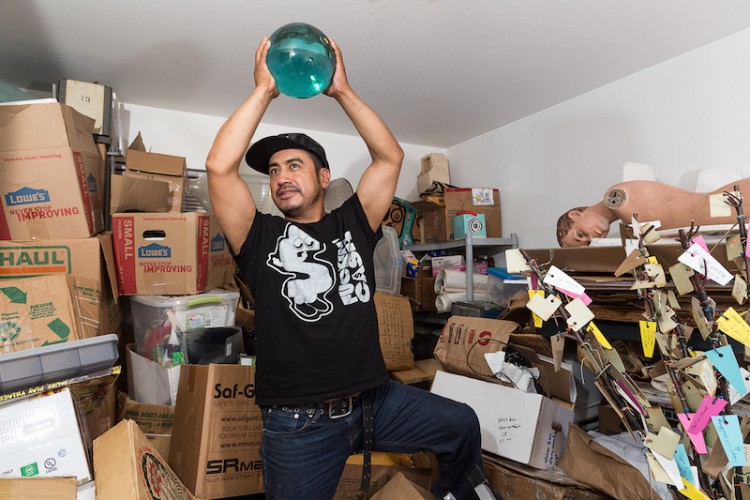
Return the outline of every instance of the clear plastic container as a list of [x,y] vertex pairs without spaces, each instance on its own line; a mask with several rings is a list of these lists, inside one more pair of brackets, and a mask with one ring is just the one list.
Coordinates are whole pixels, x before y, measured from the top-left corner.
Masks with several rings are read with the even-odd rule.
[[395,229],[389,226],[382,225],[383,237],[378,242],[373,253],[376,291],[392,295],[399,295],[400,293],[402,268],[404,263],[399,250],[398,234]]
[[498,267],[487,267],[488,281],[488,299],[494,303],[507,308],[513,296],[521,291],[528,290],[528,280],[525,276],[518,274],[509,274],[506,268]]
[[174,351],[180,351],[180,333],[199,328],[234,326],[236,309],[239,301],[239,292],[216,289],[200,294],[184,296],[131,295],[131,312],[136,351],[143,356],[166,365],[171,364],[164,359],[170,357]]

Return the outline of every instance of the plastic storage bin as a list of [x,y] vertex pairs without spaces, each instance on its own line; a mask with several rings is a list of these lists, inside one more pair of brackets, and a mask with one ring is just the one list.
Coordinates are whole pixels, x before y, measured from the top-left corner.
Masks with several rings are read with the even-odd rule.
[[488,299],[492,302],[502,306],[507,307],[511,301],[512,297],[520,291],[528,290],[528,280],[525,276],[518,274],[511,274],[507,272],[507,268],[497,267],[487,267],[488,281]]
[[117,334],[108,334],[95,337],[34,348],[0,355],[0,394],[5,394],[21,389],[93,373],[112,367],[118,357]]
[[400,291],[403,262],[399,249],[398,232],[390,226],[382,225],[383,237],[377,243],[373,254],[376,291],[392,295],[399,295]]
[[184,296],[131,295],[131,312],[136,352],[154,361],[162,362],[169,345],[179,346],[180,333],[199,328],[235,326],[235,313],[239,300],[239,292],[215,289],[201,294]]

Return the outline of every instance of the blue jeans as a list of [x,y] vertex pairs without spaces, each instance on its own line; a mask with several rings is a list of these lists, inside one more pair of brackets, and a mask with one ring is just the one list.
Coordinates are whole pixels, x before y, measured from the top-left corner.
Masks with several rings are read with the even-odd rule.
[[[372,390],[375,425],[373,451],[412,453],[423,450],[433,453],[438,459],[438,479],[433,491],[439,500],[450,490],[459,500],[476,497],[466,477],[477,466],[482,467],[480,429],[476,414],[469,406],[433,394],[425,390],[394,382],[390,382]],[[351,454],[363,448],[362,404],[356,406],[349,416],[331,420],[320,406],[296,412],[294,408],[281,409],[262,407],[263,422],[262,449],[264,479],[267,499],[282,500],[296,500],[302,498],[313,500],[329,500],[333,497],[346,461]]]

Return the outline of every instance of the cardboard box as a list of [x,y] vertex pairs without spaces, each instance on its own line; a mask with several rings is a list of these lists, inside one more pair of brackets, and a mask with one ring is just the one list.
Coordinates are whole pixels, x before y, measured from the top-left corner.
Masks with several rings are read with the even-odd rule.
[[48,500],[77,500],[77,494],[76,479],[72,477],[48,477],[40,478],[36,477],[26,478],[0,479],[0,498],[7,499],[18,499],[41,498]]
[[547,470],[540,470],[500,457],[484,453],[483,456],[484,472],[491,490],[501,498],[506,499],[584,500],[606,500],[610,498],[591,489],[586,485],[571,478],[557,469]]
[[57,89],[58,101],[65,103],[85,115],[95,119],[93,133],[106,136],[110,136],[112,109],[112,87],[96,83],[64,79],[59,80]]
[[170,191],[170,212],[182,212],[185,190],[187,186],[187,170],[185,158],[163,154],[146,152],[140,133],[130,146],[126,155],[126,165],[125,176],[168,182]]
[[72,394],[67,387],[55,393],[22,399],[8,403],[0,407],[0,441],[3,446],[3,452],[0,456],[0,477],[75,477],[77,482],[82,483],[91,480],[86,451],[80,431]]
[[175,213],[153,214],[144,213],[114,214],[112,219],[115,255],[118,274],[118,290],[121,295],[186,295],[199,293],[211,288],[219,288],[232,281],[234,263],[217,222],[210,213]]
[[109,213],[134,212],[161,213],[170,211],[172,207],[171,191],[169,182],[160,180],[121,175],[112,175],[111,177]]
[[449,164],[447,156],[441,153],[432,153],[422,157],[420,162],[421,166],[421,173],[434,172],[444,176],[449,176]]
[[496,454],[539,469],[549,469],[555,466],[563,450],[565,438],[564,434],[573,420],[573,413],[550,399],[538,394],[528,393],[501,385],[450,373],[438,371],[433,382],[431,392],[470,405],[475,411],[480,421],[482,440],[482,450]]
[[94,121],[66,105],[57,103],[0,107],[0,193],[2,197],[2,210],[0,214],[0,239],[9,240],[80,238],[91,236],[101,231],[104,226],[102,206],[104,161],[94,142],[92,132]]
[[69,285],[65,274],[59,273],[31,278],[9,279],[1,282],[0,299],[0,354],[79,339]]
[[361,491],[362,468],[363,458],[362,454],[354,454],[347,460],[336,491],[332,500],[367,500],[383,488],[395,477],[400,474],[411,483],[416,485],[426,490],[430,490],[436,477],[434,473],[432,460],[424,453],[408,454],[372,452],[371,478],[370,485],[366,492]]
[[434,290],[435,280],[436,278],[432,276],[430,271],[420,269],[414,278],[410,278],[402,277],[401,286],[401,294],[409,298],[413,309],[417,311],[436,311],[435,302],[437,295]]
[[262,427],[260,408],[256,406],[254,388],[255,368],[251,366],[210,364],[212,365],[182,365],[173,432],[179,439],[171,441],[169,464],[197,498],[213,499],[259,493],[264,491],[260,450]]
[[117,422],[127,419],[135,421],[155,448],[163,456],[168,457],[174,418],[175,405],[165,405],[142,403],[130,399],[126,393],[120,392],[118,396]]
[[134,421],[126,419],[121,422],[94,441],[94,469],[96,480],[96,498],[111,499],[131,498],[141,500],[160,498],[174,500],[193,499],[193,496],[170,468],[163,457],[152,445]]
[[446,188],[443,196],[442,205],[426,200],[411,203],[419,212],[417,219],[421,221],[421,231],[420,235],[421,243],[432,243],[454,239],[453,219],[459,212],[469,211],[485,215],[486,237],[497,238],[502,237],[500,199],[499,189],[483,188]]
[[386,484],[386,486],[373,495],[370,500],[434,500],[435,496],[431,492],[406,478],[403,473],[399,472]]
[[172,405],[176,404],[180,375],[181,365],[167,368],[135,352],[135,344],[129,344],[126,348],[126,352],[128,367],[127,371],[128,383],[128,392],[136,402],[159,405]]
[[[122,321],[121,310],[117,302],[117,293],[115,264],[111,234],[105,233],[91,238],[51,240],[17,241],[0,241],[0,278],[18,278],[60,273],[68,273],[71,285],[75,313],[80,337],[87,338],[119,331]],[[5,281],[0,281],[0,286],[4,286]]]
[[375,293],[374,297],[378,320],[380,345],[387,370],[403,370],[413,368],[414,358],[411,348],[411,343],[414,336],[414,328],[411,308],[408,298],[401,296],[396,296],[380,293]]
[[460,213],[453,217],[453,231],[454,239],[460,239],[465,238],[467,234],[469,234],[474,237],[486,237],[486,224],[484,214],[476,214],[472,213],[468,214],[464,213]]

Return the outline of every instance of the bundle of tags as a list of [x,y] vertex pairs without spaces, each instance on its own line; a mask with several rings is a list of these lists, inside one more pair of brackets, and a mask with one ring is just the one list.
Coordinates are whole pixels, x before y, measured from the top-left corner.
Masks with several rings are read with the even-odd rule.
[[[691,499],[718,498],[750,498],[748,451],[750,444],[745,444],[750,426],[750,419],[740,415],[738,403],[749,391],[750,373],[739,365],[737,352],[750,345],[750,326],[746,320],[750,258],[741,199],[727,192],[727,203],[738,211],[739,231],[711,250],[694,228],[679,231],[680,252],[676,263],[667,266],[648,251],[660,236],[653,226],[633,220],[633,238],[623,238],[626,257],[615,273],[619,277],[633,277],[631,292],[636,293],[644,311],[639,328],[644,358],[660,358],[665,372],[661,378],[674,412],[665,414],[665,405],[652,404],[624,369],[618,354],[611,346],[606,331],[595,324],[590,298],[581,284],[556,266],[540,263],[523,250],[513,249],[506,252],[509,272],[521,272],[530,277],[529,300],[526,307],[532,311],[536,327],[553,320],[561,332],[550,338],[553,347],[570,339],[576,342],[581,362],[596,375],[595,383],[604,398],[616,412],[634,441],[643,445],[651,481],[667,485],[669,490]],[[706,289],[717,285],[731,288],[736,305],[718,305]],[[726,252],[726,258],[716,259],[717,247]],[[719,260],[737,265],[732,273]],[[679,301],[689,301],[689,312]],[[566,465],[564,456],[559,465],[565,470]],[[707,347],[697,350],[697,344]]]

